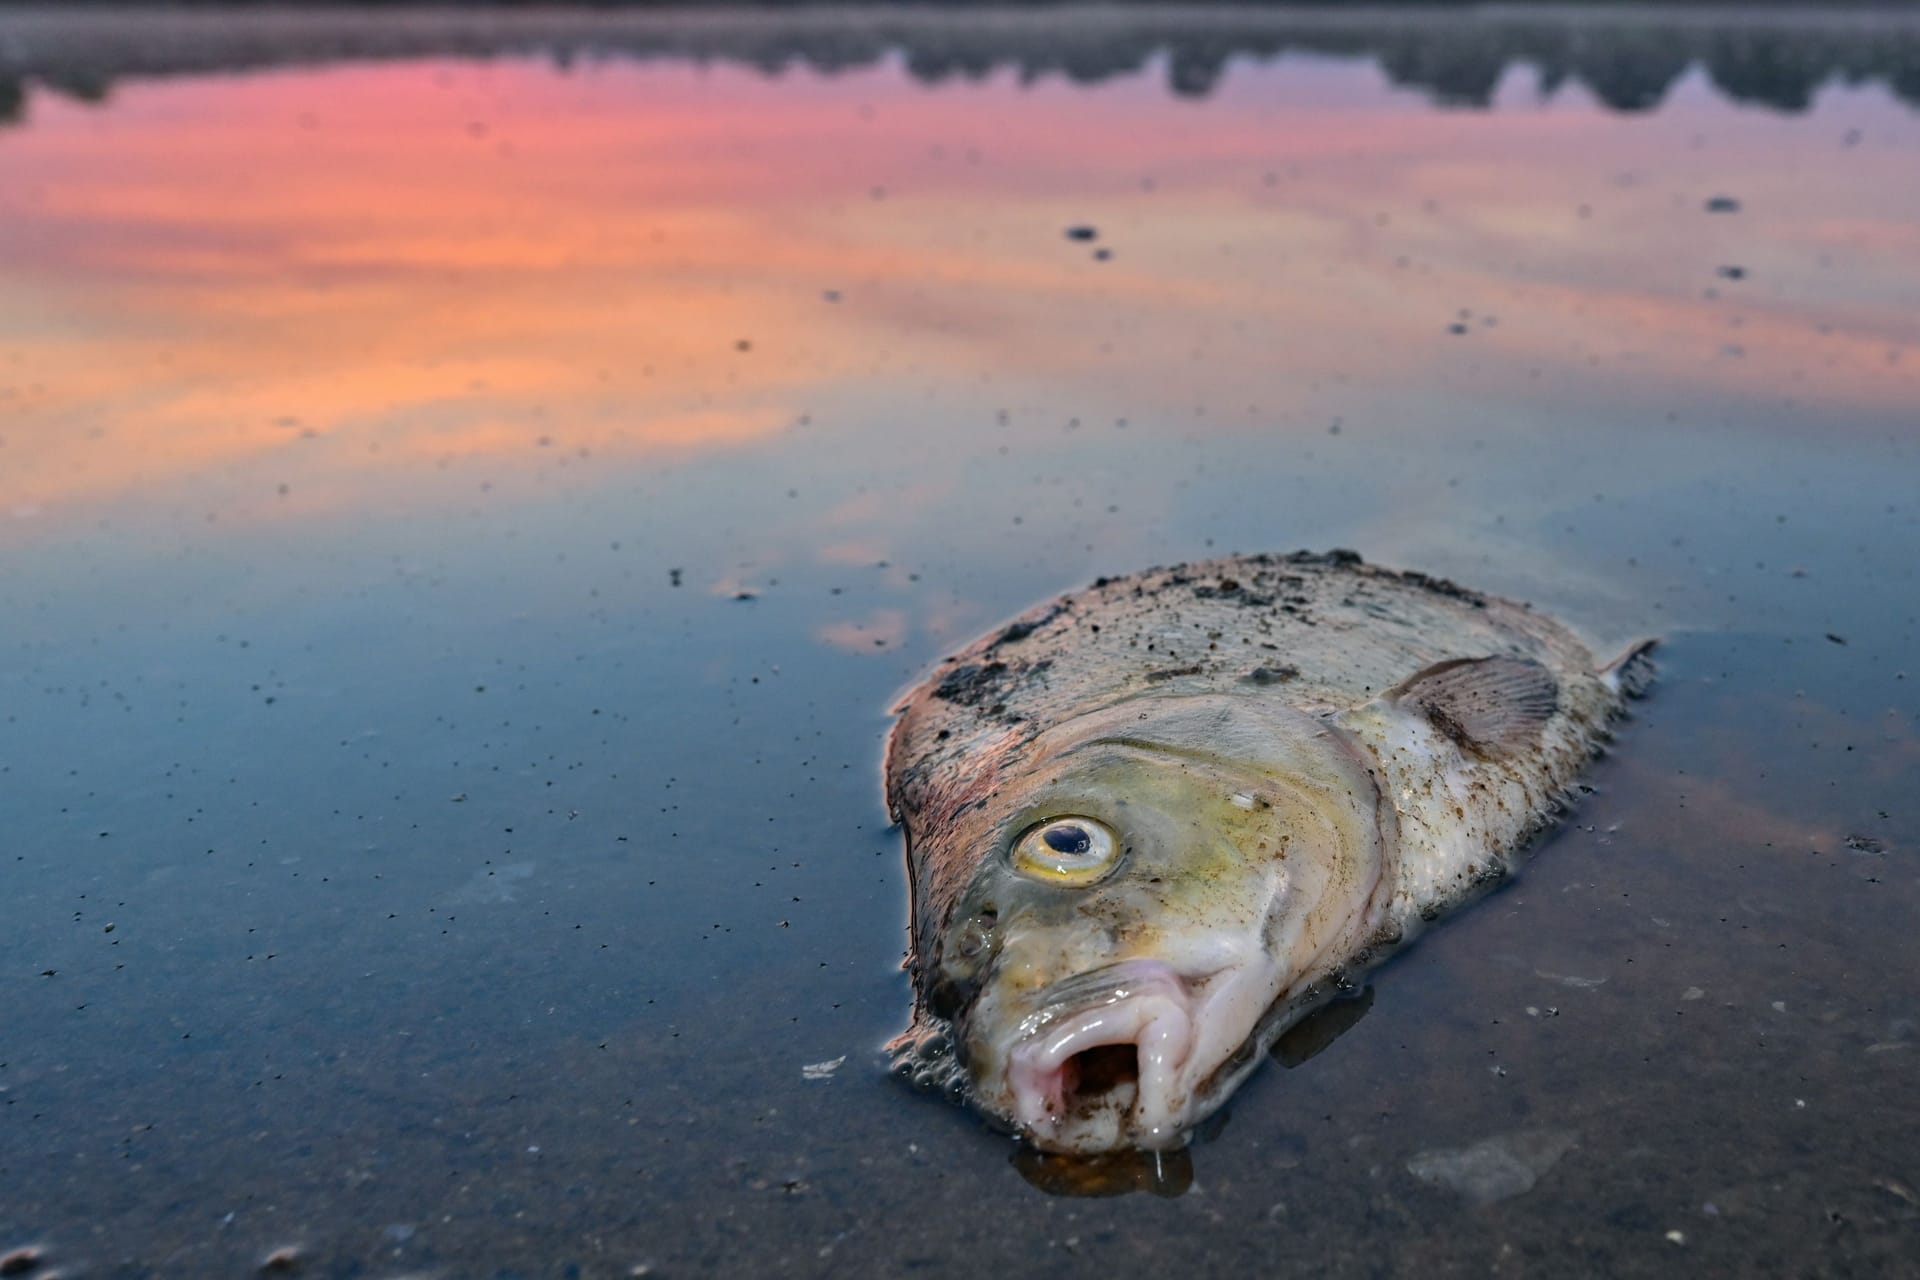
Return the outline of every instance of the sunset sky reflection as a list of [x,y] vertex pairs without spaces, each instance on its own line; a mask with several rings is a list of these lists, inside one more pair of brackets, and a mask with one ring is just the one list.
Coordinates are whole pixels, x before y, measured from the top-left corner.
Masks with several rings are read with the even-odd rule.
[[[1210,433],[1314,434],[1357,412],[1392,430],[1450,398],[1496,399],[1549,433],[1556,403],[1605,397],[1628,429],[1702,402],[1768,404],[1818,396],[1868,413],[1897,411],[1916,391],[1906,349],[1920,292],[1920,195],[1900,177],[1914,143],[1880,90],[1832,91],[1824,108],[1786,126],[1719,103],[1695,76],[1659,116],[1621,121],[1564,93],[1544,104],[1516,70],[1488,115],[1439,112],[1367,70],[1311,59],[1230,75],[1206,105],[1167,111],[1144,77],[1089,90],[1011,80],[927,89],[891,67],[838,77],[612,65],[562,72],[536,61],[352,66],[123,87],[104,108],[36,96],[28,129],[0,134],[0,328],[6,335],[0,508],[45,514],[186,488],[288,484],[287,515],[402,495],[409,471],[483,459],[516,465],[565,454],[611,460],[751,447],[830,405],[891,406],[896,445],[929,397],[1001,399]],[[1060,233],[1096,221],[1111,262]],[[1739,213],[1703,211],[1731,183]]]

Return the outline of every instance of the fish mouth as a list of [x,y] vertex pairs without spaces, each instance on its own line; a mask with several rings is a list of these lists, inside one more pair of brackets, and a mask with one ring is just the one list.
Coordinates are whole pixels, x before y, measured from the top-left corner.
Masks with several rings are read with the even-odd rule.
[[1027,1020],[1027,1033],[1008,1055],[1005,1077],[1013,1119],[1041,1149],[1085,1154],[1128,1146],[1162,1150],[1183,1144],[1192,1090],[1183,1082],[1195,1045],[1195,991],[1206,979],[1188,979],[1160,960],[1129,960],[1066,979],[1044,992],[1039,1012]]

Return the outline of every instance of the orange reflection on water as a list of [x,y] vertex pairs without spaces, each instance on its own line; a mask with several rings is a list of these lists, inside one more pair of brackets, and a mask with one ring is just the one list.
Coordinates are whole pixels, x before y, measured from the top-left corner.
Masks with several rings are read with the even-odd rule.
[[[930,390],[1049,386],[1144,417],[1210,400],[1248,408],[1208,419],[1208,429],[1321,431],[1329,383],[1419,404],[1473,367],[1476,394],[1548,411],[1570,392],[1751,401],[1810,392],[1877,409],[1910,402],[1913,379],[1889,353],[1912,333],[1914,199],[1871,158],[1833,146],[1819,113],[1792,127],[1700,102],[1631,121],[1574,105],[1456,115],[1388,90],[1360,65],[1277,66],[1241,77],[1204,106],[1170,103],[1145,79],[1090,90],[987,82],[929,91],[888,69],[833,79],[621,66],[568,75],[538,63],[415,63],[128,86],[103,108],[36,98],[26,126],[0,132],[1,509],[32,512],[275,468],[297,476],[301,510],[355,504],[366,477],[424,465],[746,446],[792,426],[822,399],[896,403],[902,432],[934,429]],[[1736,218],[1702,214],[1700,201],[1731,181],[1749,208]],[[1117,256],[1101,264],[1060,229],[1089,220]],[[1710,161],[1688,150],[1703,117],[1718,129]],[[1737,285],[1713,273],[1734,260],[1752,275]],[[1543,367],[1563,378],[1551,392],[1529,389]]]

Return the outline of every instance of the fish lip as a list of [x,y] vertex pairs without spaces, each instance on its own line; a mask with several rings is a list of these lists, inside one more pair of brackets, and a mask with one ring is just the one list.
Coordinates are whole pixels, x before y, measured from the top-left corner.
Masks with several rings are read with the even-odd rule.
[[[1180,1079],[1194,1049],[1194,986],[1212,975],[1189,980],[1160,960],[1131,960],[1072,976],[1048,987],[1039,1010],[1024,1021],[1004,1068],[1014,1122],[1042,1148],[1071,1151],[1106,1149],[1113,1146],[1174,1147],[1183,1140],[1190,1100],[1181,1090]],[[1138,1057],[1133,1099],[1124,1116],[1114,1119],[1120,1141],[1087,1146],[1086,1121],[1069,1113],[1064,1072],[1068,1060],[1089,1049],[1118,1044],[1135,1044]]]
[[1184,976],[1166,962],[1150,959],[1133,959],[1110,964],[1062,978],[1042,990],[1034,1011],[1021,1021],[1015,1039],[1023,1044],[1043,1034],[1050,1026],[1129,998],[1157,993],[1187,1001],[1195,988],[1204,985],[1214,974]]

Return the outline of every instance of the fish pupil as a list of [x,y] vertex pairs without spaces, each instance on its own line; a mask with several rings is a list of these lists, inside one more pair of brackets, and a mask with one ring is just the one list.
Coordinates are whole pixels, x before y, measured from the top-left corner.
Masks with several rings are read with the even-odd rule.
[[1047,828],[1043,834],[1043,841],[1058,854],[1079,855],[1089,852],[1092,844],[1091,836],[1084,828],[1073,824],[1061,824]]

